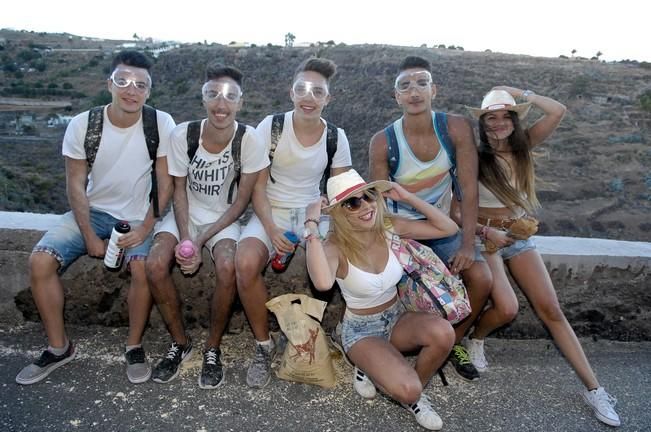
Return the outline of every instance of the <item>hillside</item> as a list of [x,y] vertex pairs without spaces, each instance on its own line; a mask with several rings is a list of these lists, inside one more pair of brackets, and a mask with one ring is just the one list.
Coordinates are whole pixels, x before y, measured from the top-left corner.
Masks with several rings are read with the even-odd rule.
[[[391,92],[398,61],[408,54],[422,55],[432,61],[438,94],[434,104],[436,109],[465,115],[464,105],[478,105],[483,94],[494,85],[506,84],[528,89],[555,98],[568,106],[568,112],[560,127],[542,148],[545,153],[538,161],[538,175],[546,185],[540,189],[542,234],[651,241],[651,112],[641,109],[640,98],[651,89],[651,71],[647,64],[625,63],[609,64],[587,60],[543,58],[492,53],[463,52],[455,50],[368,45],[301,48],[262,47],[236,48],[212,44],[184,46],[161,54],[153,69],[154,87],[150,103],[171,113],[178,122],[203,116],[200,94],[204,65],[215,58],[238,67],[245,72],[245,104],[239,119],[255,126],[266,114],[291,109],[288,93],[292,73],[297,64],[310,55],[317,54],[334,60],[340,67],[331,92],[334,96],[325,113],[326,118],[345,129],[351,143],[354,165],[362,173],[367,173],[367,146],[371,135],[400,114]],[[56,112],[70,115],[106,100],[105,79],[113,47],[124,41],[94,41],[70,36],[3,31],[0,36],[4,41],[0,55],[4,64],[0,76],[0,95],[7,97],[29,97],[48,100],[68,100],[73,104],[69,112]],[[0,113],[0,209],[46,212],[63,212],[66,208],[60,143],[64,128],[44,128],[44,121],[52,112],[38,110],[34,127],[21,137],[16,137],[11,121],[16,119],[16,113]],[[63,47],[68,44],[98,51],[45,51],[42,46]],[[32,50],[38,44],[39,58],[23,61],[25,50]]]

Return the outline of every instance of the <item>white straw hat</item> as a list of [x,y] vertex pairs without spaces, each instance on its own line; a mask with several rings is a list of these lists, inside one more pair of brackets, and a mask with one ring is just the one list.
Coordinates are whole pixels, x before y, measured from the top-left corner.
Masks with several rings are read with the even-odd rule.
[[483,97],[481,108],[466,107],[474,118],[478,119],[485,114],[492,111],[505,110],[515,112],[518,114],[519,119],[523,119],[528,113],[531,107],[531,103],[528,102],[517,105],[514,99],[506,90],[492,90]]
[[363,178],[353,169],[352,169],[329,178],[327,184],[327,193],[329,205],[323,209],[330,209],[344,201],[353,194],[370,189],[376,189],[379,193],[391,190],[392,184],[388,181],[384,180],[380,180],[369,183],[365,182]]

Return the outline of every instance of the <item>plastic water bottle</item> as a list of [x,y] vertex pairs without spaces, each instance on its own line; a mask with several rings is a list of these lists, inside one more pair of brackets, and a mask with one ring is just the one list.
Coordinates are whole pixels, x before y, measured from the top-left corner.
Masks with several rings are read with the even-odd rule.
[[284,235],[288,240],[294,244],[294,248],[292,252],[284,254],[277,253],[272,260],[271,265],[272,268],[275,273],[282,273],[286,271],[294,255],[296,248],[300,241],[294,232],[290,231],[286,231]]
[[130,231],[130,226],[128,222],[124,221],[117,222],[112,231],[104,259],[105,266],[109,269],[115,270],[120,268],[124,257],[124,248],[118,247],[117,242],[122,236]]
[[194,248],[192,241],[188,240],[185,240],[180,244],[179,249],[179,255],[184,258],[190,258],[195,255],[193,254],[195,253]]

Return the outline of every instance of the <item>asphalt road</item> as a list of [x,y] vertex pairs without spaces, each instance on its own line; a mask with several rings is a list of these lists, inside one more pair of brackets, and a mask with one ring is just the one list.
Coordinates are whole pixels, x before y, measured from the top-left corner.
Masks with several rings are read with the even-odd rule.
[[[40,353],[44,339],[40,324],[28,324],[20,328],[0,328],[0,430],[5,431],[354,431],[423,431],[408,412],[382,395],[369,402],[356,395],[351,384],[352,369],[339,357],[334,360],[339,384],[331,390],[283,381],[275,377],[263,390],[250,390],[245,383],[246,366],[253,346],[250,334],[226,335],[222,348],[227,373],[225,384],[215,390],[200,390],[197,385],[200,362],[199,349],[177,380],[165,385],[150,382],[134,386],[127,381],[121,354],[126,328],[74,327],[68,330],[78,348],[78,358],[36,385],[20,386],[14,382],[16,373]],[[557,350],[549,340],[507,340],[489,339],[486,344],[490,368],[477,383],[465,383],[448,371],[450,386],[444,387],[436,376],[426,389],[444,422],[443,431],[578,431],[605,431],[613,429],[597,421],[580,396],[581,384]],[[635,343],[583,340],[586,352],[603,385],[619,400],[617,409],[622,419],[621,431],[651,431],[651,342]],[[168,342],[163,329],[150,329],[146,346],[152,359],[162,354]],[[192,330],[196,347],[206,334]]]

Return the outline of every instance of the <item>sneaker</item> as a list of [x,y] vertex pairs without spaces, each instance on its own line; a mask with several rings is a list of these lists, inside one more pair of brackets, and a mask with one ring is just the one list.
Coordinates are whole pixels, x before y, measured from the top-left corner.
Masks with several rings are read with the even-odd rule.
[[419,425],[429,430],[441,430],[443,425],[442,420],[432,407],[431,402],[428,396],[422,393],[419,400],[411,405],[403,404],[403,406],[411,412],[414,416]]
[[189,359],[193,351],[191,339],[188,336],[187,343],[183,346],[176,343],[177,342],[172,342],[165,357],[158,362],[153,371],[153,381],[160,383],[166,383],[171,381],[178,376],[180,370],[179,366],[184,362]]
[[199,387],[203,389],[212,389],[216,388],[222,384],[224,380],[224,373],[222,364],[220,358],[221,352],[219,348],[211,348],[203,352],[203,363],[201,373],[198,380]]
[[375,386],[368,376],[362,371],[356,367],[355,367],[354,371],[353,386],[356,392],[361,396],[366,399],[372,399],[376,397],[377,391]]
[[255,354],[247,371],[246,381],[248,386],[258,388],[263,388],[269,383],[271,376],[271,362],[275,354],[275,346],[272,341],[272,345],[266,346],[256,343],[256,347]]
[[134,384],[144,383],[144,382],[148,381],[151,376],[152,371],[150,366],[146,359],[144,350],[141,346],[130,350],[125,353],[125,357],[127,365],[126,373],[129,381]]
[[485,357],[484,346],[484,339],[470,339],[470,338],[464,341],[464,345],[469,355],[470,359],[472,363],[479,372],[484,372],[488,369],[488,365],[487,361]]
[[46,378],[52,372],[56,369],[68,363],[74,359],[76,355],[76,352],[71,341],[69,342],[69,346],[65,353],[61,355],[56,355],[48,350],[43,351],[40,357],[35,361],[21,370],[15,379],[18,384],[27,385],[36,383]]
[[453,366],[454,372],[461,378],[468,381],[479,379],[479,373],[471,361],[468,353],[462,345],[455,344],[452,349],[449,359]]
[[606,424],[612,426],[620,426],[621,423],[618,415],[614,409],[614,407],[617,402],[616,398],[608,394],[603,387],[598,387],[597,389],[589,391],[590,390],[586,390],[581,394],[586,402],[593,410],[597,419]]
[[331,345],[340,352],[344,360],[350,367],[354,367],[354,366],[348,357],[343,347],[341,338],[342,332],[341,326],[342,326],[341,322],[338,322],[334,330],[330,333],[329,338]]

